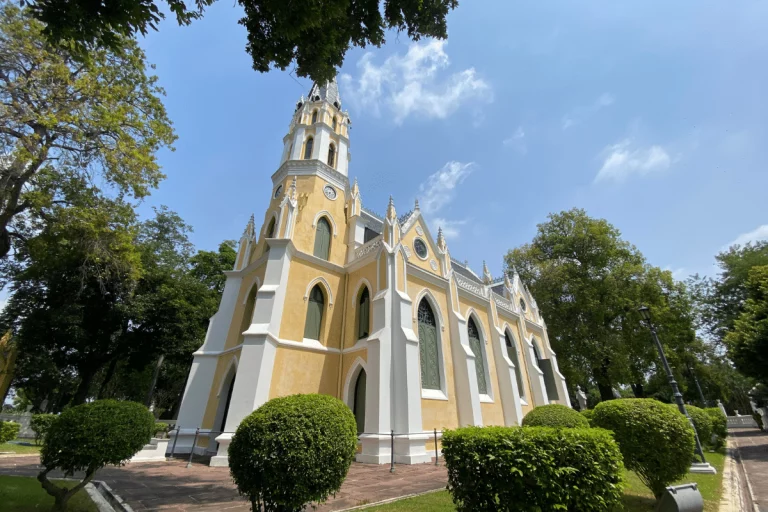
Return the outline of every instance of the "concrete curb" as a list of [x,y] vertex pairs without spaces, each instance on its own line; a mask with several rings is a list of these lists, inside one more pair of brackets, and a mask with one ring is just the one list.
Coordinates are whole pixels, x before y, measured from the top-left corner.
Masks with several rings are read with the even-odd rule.
[[339,510],[335,512],[346,512],[350,511],[361,510],[373,507],[383,505],[402,500],[419,496],[435,493],[441,491],[446,490],[445,486],[437,489],[431,490],[387,499],[372,503],[368,503],[364,505],[357,506]]
[[93,502],[96,506],[99,512],[115,512],[115,510],[110,504],[99,492],[90,481],[84,488],[85,491],[89,496]]
[[735,452],[737,461],[742,470],[744,477],[745,486],[747,490],[749,496],[749,500],[752,504],[751,511],[749,509],[748,505],[744,504],[742,509],[751,512],[761,512],[755,497],[746,467],[744,466],[743,461],[738,443],[734,443],[736,444]]
[[132,508],[103,481],[93,481],[92,484],[98,492],[109,505],[111,510],[119,512],[134,512]]

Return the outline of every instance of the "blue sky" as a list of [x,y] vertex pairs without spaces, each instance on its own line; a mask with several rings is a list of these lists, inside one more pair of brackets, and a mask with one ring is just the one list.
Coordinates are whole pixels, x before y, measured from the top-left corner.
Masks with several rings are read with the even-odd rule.
[[[734,3],[694,0],[631,2],[529,2],[464,0],[450,16],[448,42],[425,40],[415,44],[392,33],[385,47],[350,50],[340,76],[342,103],[352,117],[350,178],[358,177],[365,206],[382,213],[391,193],[399,213],[409,210],[417,196],[433,224],[441,223],[449,234],[450,253],[479,271],[485,258],[493,274],[499,276],[505,251],[529,241],[548,214],[576,206],[611,222],[655,265],[672,270],[679,279],[691,273],[713,273],[713,256],[730,242],[768,238],[768,124],[768,32],[764,28],[768,3],[756,1]],[[236,23],[242,12],[233,2],[218,2],[188,28],[168,20],[141,42],[168,94],[165,102],[179,136],[175,152],[163,152],[159,158],[168,177],[142,206],[144,213],[153,205],[167,204],[195,228],[191,239],[199,248],[214,249],[222,239],[238,238],[251,212],[261,219],[271,191],[270,177],[279,164],[282,142],[296,101],[312,84],[278,70],[263,75],[251,70],[244,29]]]

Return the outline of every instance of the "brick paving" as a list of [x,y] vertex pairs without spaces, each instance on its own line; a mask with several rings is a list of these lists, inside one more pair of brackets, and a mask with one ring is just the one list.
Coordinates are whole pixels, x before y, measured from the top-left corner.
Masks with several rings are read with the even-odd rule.
[[[150,462],[129,464],[123,467],[107,467],[97,472],[96,479],[104,481],[137,512],[154,510],[193,511],[250,511],[250,505],[238,495],[227,468],[213,468],[201,463],[194,463],[191,468],[186,469],[186,461],[177,459],[169,462]],[[403,496],[444,488],[447,482],[446,468],[441,464],[397,465],[395,473],[389,473],[389,465],[375,465],[354,463],[339,493],[325,504],[317,508],[318,512],[335,511]],[[39,471],[39,457],[7,457],[0,459],[0,475],[35,476]]]
[[754,498],[753,503],[760,512],[768,512],[768,433],[762,432],[754,427],[730,427],[729,432],[732,441],[738,451],[742,466],[748,478]]

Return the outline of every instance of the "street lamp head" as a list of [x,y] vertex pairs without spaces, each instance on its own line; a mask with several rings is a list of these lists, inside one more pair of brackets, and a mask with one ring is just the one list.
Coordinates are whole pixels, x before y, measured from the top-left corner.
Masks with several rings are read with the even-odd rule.
[[650,321],[651,317],[650,309],[646,306],[642,306],[637,310],[640,314],[642,319],[646,321]]

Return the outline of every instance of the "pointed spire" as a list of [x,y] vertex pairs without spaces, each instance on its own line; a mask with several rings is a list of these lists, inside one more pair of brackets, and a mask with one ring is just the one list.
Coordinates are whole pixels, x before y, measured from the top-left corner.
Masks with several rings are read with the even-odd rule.
[[352,187],[352,191],[351,191],[353,196],[359,194],[359,190],[358,181],[357,177],[355,177],[354,182]]
[[437,243],[438,249],[443,252],[447,251],[446,250],[446,244],[443,232],[441,227],[438,228]]
[[397,216],[394,204],[393,198],[390,194],[389,200],[389,204],[388,204],[386,216],[388,220],[393,221],[393,222],[397,220]]
[[483,264],[483,280],[486,285],[490,285],[492,282],[492,277],[485,261],[484,259]]
[[341,108],[341,103],[337,81],[335,76],[331,81],[327,82],[322,87],[316,82],[314,82],[309,94],[309,101],[315,102],[320,101],[326,101],[340,110]]
[[255,233],[255,219],[253,214],[252,213],[243,233],[243,237],[249,238],[253,238]]
[[417,197],[415,200],[414,211],[419,211],[420,209],[420,207],[419,202]]

